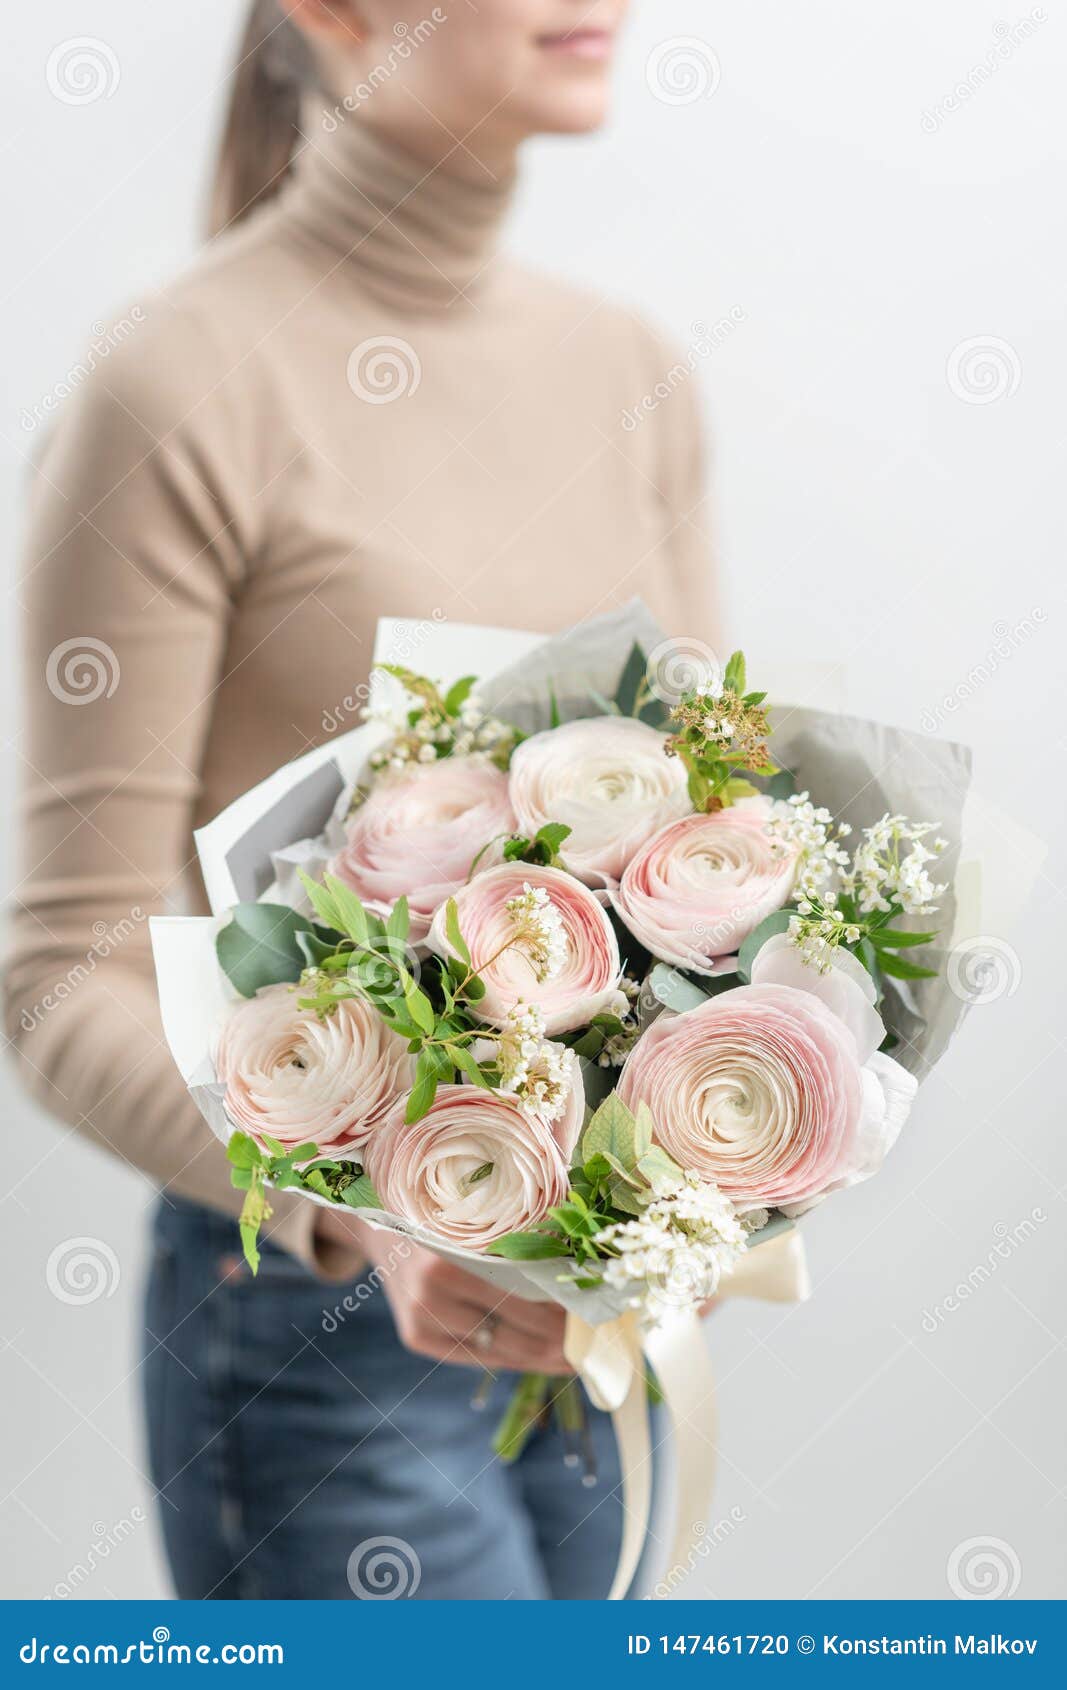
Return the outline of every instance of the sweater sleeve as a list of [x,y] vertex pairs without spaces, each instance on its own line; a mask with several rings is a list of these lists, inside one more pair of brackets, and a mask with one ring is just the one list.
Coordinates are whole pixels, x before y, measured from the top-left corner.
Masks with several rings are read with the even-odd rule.
[[691,369],[692,357],[674,359],[673,369],[686,369],[686,378],[679,383],[663,406],[664,420],[660,481],[667,507],[668,530],[666,551],[687,599],[697,608],[698,624],[689,631],[705,641],[718,642],[722,625],[718,579],[713,546],[707,441],[700,390],[702,371]]
[[[238,1207],[223,1152],[192,1103],[162,1037],[148,928],[150,914],[182,912],[194,860],[191,831],[204,751],[224,663],[230,607],[258,543],[258,483],[227,388],[226,366],[193,325],[159,307],[164,321],[152,320],[90,375],[71,401],[35,470],[22,582],[19,864],[4,985],[8,1034],[25,1083],[44,1108],[174,1192],[230,1212]],[[274,1239],[310,1259],[313,1206],[279,1195],[269,1228]]]

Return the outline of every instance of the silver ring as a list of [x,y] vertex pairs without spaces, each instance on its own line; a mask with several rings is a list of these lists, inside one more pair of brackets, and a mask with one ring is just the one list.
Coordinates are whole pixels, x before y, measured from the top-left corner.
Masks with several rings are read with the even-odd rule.
[[492,1347],[496,1330],[500,1323],[500,1317],[490,1310],[482,1319],[474,1329],[471,1335],[471,1340],[475,1348],[484,1354]]

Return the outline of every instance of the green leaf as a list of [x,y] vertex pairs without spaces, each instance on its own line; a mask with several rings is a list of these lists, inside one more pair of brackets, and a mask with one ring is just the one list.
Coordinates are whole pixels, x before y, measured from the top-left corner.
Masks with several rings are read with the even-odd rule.
[[660,1145],[653,1145],[643,1154],[638,1163],[638,1170],[650,1186],[658,1178],[680,1178],[683,1171],[677,1162]]
[[345,1186],[341,1194],[343,1202],[350,1207],[383,1209],[383,1205],[367,1174],[362,1173]]
[[628,717],[633,715],[639,692],[646,677],[647,659],[640,646],[635,642],[631,648],[619,680],[614,697],[614,704],[620,715]]
[[401,967],[399,972],[406,1007],[414,1023],[423,1034],[428,1036],[433,1033],[435,1022],[434,1011],[430,1000],[407,971]]
[[216,936],[216,953],[220,965],[238,994],[250,999],[264,986],[298,981],[305,965],[305,957],[297,938],[298,934],[313,929],[310,919],[285,906],[265,903],[241,903],[233,907],[230,921]]
[[797,783],[795,772],[784,769],[780,769],[768,782],[765,789],[766,794],[773,799],[786,800],[795,792]]
[[445,1048],[454,1065],[461,1070],[476,1084],[486,1089],[490,1089],[490,1084],[481,1068],[469,1050],[461,1045],[449,1043]]
[[336,929],[319,927],[296,931],[296,943],[303,955],[306,964],[311,967],[322,967],[327,964],[334,968],[345,968],[350,953],[338,953],[338,947],[344,936]]
[[477,681],[477,676],[469,675],[456,681],[449,689],[444,698],[444,708],[447,715],[455,717],[464,704]]
[[368,916],[361,901],[354,891],[335,876],[325,875],[324,883],[336,909],[340,929],[360,945],[366,945],[369,938]]
[[254,1179],[247,1190],[239,1219],[239,1229],[245,1258],[253,1274],[257,1275],[260,1259],[257,1242],[262,1223],[271,1213],[262,1180]]
[[262,1163],[262,1155],[258,1146],[250,1136],[238,1130],[233,1132],[226,1145],[226,1154],[229,1161],[235,1168],[248,1169],[259,1167]]
[[305,1142],[285,1152],[286,1157],[292,1164],[307,1162],[319,1155],[318,1145],[313,1142]]
[[873,946],[867,938],[863,938],[855,948],[855,953],[858,959],[875,981],[881,996],[881,982],[879,972],[879,961],[878,954]]
[[633,1115],[616,1092],[611,1092],[602,1102],[592,1116],[582,1136],[580,1155],[583,1163],[598,1153],[615,1157],[625,1170],[631,1170],[636,1161],[636,1124]]
[[743,696],[746,685],[746,665],[743,652],[735,651],[728,661],[724,674],[724,684],[726,688]]
[[885,975],[895,979],[912,980],[936,977],[938,970],[926,968],[907,962],[891,952],[878,953],[878,966]]
[[455,898],[448,898],[446,905],[446,933],[448,941],[456,955],[467,965],[471,966],[471,954],[462,934],[459,921],[458,908]]
[[646,1102],[640,1101],[634,1117],[634,1138],[635,1152],[639,1166],[642,1158],[647,1155],[652,1146],[654,1125],[651,1112]]
[[738,951],[738,977],[746,984],[750,982],[752,965],[759,950],[766,941],[775,934],[786,932],[795,912],[784,909],[776,911],[764,919],[743,942]]
[[427,1114],[435,1098],[439,1081],[438,1063],[432,1051],[424,1049],[417,1058],[415,1083],[408,1100],[405,1112],[405,1122],[412,1125]]
[[931,943],[936,937],[936,932],[917,933],[889,928],[879,928],[869,932],[870,942],[878,949],[897,949],[921,946]]
[[410,922],[408,901],[406,896],[401,896],[392,908],[385,926],[385,931],[387,936],[402,946],[409,936]]
[[485,1253],[513,1260],[539,1260],[558,1259],[566,1254],[563,1242],[559,1237],[539,1232],[521,1232],[507,1235],[489,1244]]
[[562,725],[557,697],[553,683],[549,680],[548,687],[550,714],[550,728],[555,729]]
[[535,836],[535,840],[546,845],[551,856],[557,855],[562,844],[573,830],[565,824],[549,822],[540,827]]
[[312,906],[322,922],[340,933],[343,929],[339,913],[335,901],[325,887],[314,880],[301,868],[297,874]]

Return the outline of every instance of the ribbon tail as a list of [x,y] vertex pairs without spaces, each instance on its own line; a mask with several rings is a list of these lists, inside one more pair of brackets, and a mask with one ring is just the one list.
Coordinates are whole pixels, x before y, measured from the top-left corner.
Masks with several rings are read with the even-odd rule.
[[647,1537],[652,1495],[652,1461],[650,1423],[645,1380],[643,1370],[635,1375],[625,1402],[613,1412],[613,1424],[618,1444],[622,1482],[623,1532],[618,1562],[608,1599],[613,1601],[625,1598],[635,1575]]
[[648,1331],[643,1342],[673,1422],[676,1478],[675,1483],[674,1526],[665,1582],[675,1584],[694,1563],[694,1552],[706,1532],[717,1462],[717,1438],[714,1375],[697,1314],[686,1310],[666,1325]]

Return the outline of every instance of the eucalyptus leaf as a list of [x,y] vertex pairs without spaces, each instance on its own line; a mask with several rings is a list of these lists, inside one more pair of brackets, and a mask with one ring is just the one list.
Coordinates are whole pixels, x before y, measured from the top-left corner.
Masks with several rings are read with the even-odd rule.
[[632,646],[625,663],[615,693],[614,704],[620,715],[628,717],[634,714],[639,692],[646,676],[647,659],[639,644],[635,642]]
[[773,936],[787,931],[793,918],[794,912],[787,909],[783,909],[774,912],[763,920],[743,942],[738,951],[738,966],[737,971],[741,981],[746,984],[750,982],[752,965],[759,950],[766,941]]
[[658,962],[649,973],[648,985],[659,1002],[669,1009],[681,1013],[696,1007],[707,1001],[710,994],[699,986],[688,976],[678,969]]
[[307,962],[297,934],[313,932],[313,927],[308,918],[285,906],[265,903],[241,903],[233,907],[230,920],[216,937],[216,954],[220,965],[237,992],[248,999],[265,986],[298,981]]

